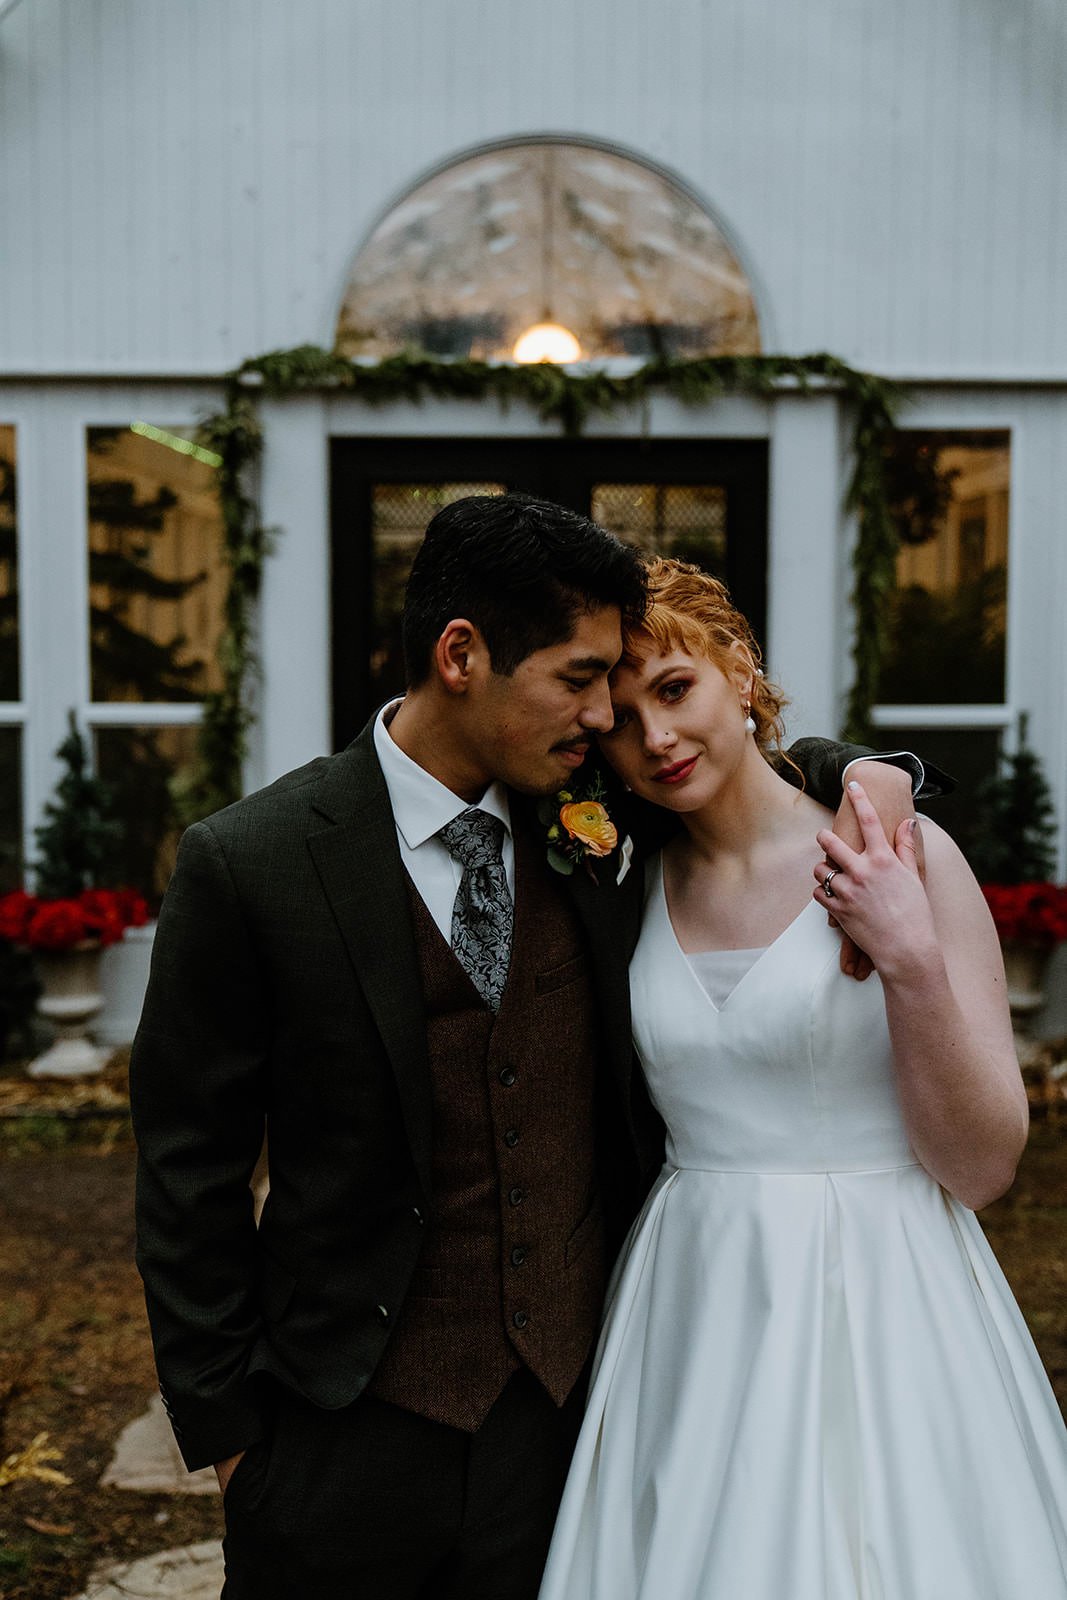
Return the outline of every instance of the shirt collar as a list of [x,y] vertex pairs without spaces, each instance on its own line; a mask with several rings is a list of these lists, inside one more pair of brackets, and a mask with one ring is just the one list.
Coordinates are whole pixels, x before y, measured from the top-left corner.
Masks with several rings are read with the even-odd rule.
[[[408,848],[415,849],[436,835],[442,828],[468,808],[470,803],[456,795],[406,754],[394,741],[388,731],[388,724],[401,701],[397,699],[384,706],[376,718],[373,733],[375,748],[386,785],[395,823]],[[501,821],[507,833],[511,831],[507,790],[501,782],[495,780],[475,804],[481,810]]]

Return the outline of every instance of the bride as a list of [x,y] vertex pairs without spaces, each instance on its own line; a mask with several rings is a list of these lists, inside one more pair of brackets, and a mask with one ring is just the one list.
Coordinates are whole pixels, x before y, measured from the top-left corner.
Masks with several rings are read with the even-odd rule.
[[[635,796],[673,811],[681,827],[648,872],[644,926],[631,968],[634,1038],[650,1090],[667,1127],[667,1160],[614,1272],[584,1423],[555,1530],[540,1600],[1067,1600],[1067,1432],[1021,1316],[973,1213],[1009,1187],[1026,1138],[1027,1106],[1013,1047],[999,947],[983,898],[958,849],[924,819],[925,883],[917,871],[914,839],[891,849],[860,786],[848,789],[866,848],[859,854],[830,832],[830,815],[773,770],[782,696],[762,675],[750,630],[718,582],[677,561],[651,564],[652,608],[613,675],[614,731],[603,740],[604,755]],[[838,970],[839,927],[873,958],[878,976],[858,985]]]

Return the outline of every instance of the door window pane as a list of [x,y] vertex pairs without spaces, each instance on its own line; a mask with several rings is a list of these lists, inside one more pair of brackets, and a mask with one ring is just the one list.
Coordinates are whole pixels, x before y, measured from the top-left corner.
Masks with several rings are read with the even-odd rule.
[[192,430],[159,428],[137,423],[128,428],[91,428],[88,435],[88,508],[92,697],[95,702],[171,702],[195,700],[221,684],[216,655],[222,626],[226,577],[222,561],[222,525],[216,490],[216,459],[192,444]]
[[21,885],[23,868],[21,782],[21,730],[13,727],[0,727],[0,894]]
[[882,704],[1000,704],[1005,697],[1005,639],[1010,477],[1010,438],[1007,432],[901,432],[895,436],[888,460],[890,498],[901,539],[891,617],[891,640],[878,695]]
[[18,571],[17,562],[16,481],[15,428],[0,423],[0,701],[16,701],[20,700],[19,653]]
[[171,784],[194,766],[198,755],[196,726],[100,728],[95,731],[96,771],[112,787],[116,813],[122,824],[122,842],[118,870],[120,881],[141,891],[156,906],[172,873],[182,826],[178,821],[171,793]]
[[659,483],[596,483],[592,487],[591,514],[593,520],[627,542],[652,553],[678,558],[695,564],[725,582],[726,574],[727,525],[727,490],[719,485],[674,485]]
[[372,604],[370,678],[374,706],[403,691],[405,681],[401,632],[401,618],[405,587],[414,557],[430,520],[441,509],[466,496],[503,494],[506,486],[495,482],[417,484],[403,483],[373,484],[372,494],[372,565],[371,582]]

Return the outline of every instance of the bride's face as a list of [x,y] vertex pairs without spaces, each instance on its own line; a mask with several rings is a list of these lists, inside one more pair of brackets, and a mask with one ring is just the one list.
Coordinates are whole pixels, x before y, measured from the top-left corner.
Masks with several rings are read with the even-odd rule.
[[755,745],[745,728],[745,704],[751,693],[752,671],[739,655],[736,666],[727,672],[711,661],[677,649],[663,655],[651,649],[633,666],[619,665],[611,675],[611,696],[615,719],[612,731],[599,737],[604,756],[625,784],[640,797],[675,811],[688,812],[698,809],[717,796]]

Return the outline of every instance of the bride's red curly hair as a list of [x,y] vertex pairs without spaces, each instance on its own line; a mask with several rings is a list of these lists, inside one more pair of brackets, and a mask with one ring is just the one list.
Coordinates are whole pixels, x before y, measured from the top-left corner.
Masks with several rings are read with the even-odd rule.
[[641,622],[624,624],[621,664],[635,668],[650,650],[665,655],[677,649],[709,660],[727,675],[736,662],[738,646],[754,672],[750,713],[756,725],[755,737],[759,750],[773,764],[784,758],[782,710],[789,702],[781,688],[762,674],[760,647],[745,616],[732,603],[725,585],[693,564],[672,558],[652,557],[646,563],[649,603]]

